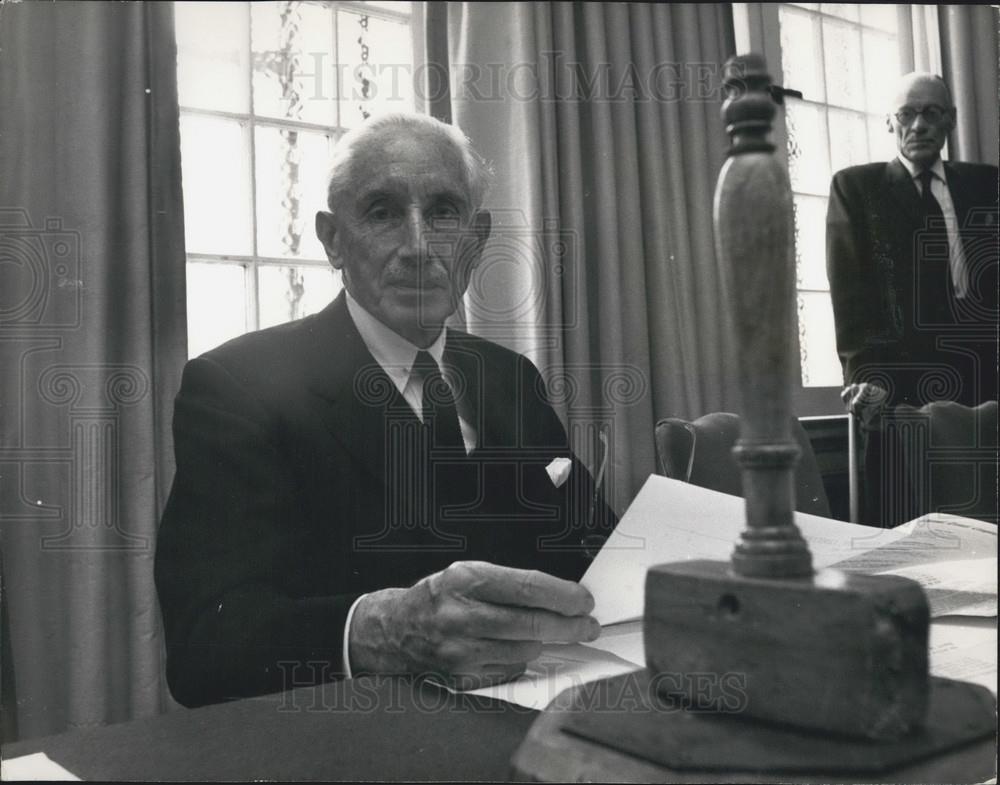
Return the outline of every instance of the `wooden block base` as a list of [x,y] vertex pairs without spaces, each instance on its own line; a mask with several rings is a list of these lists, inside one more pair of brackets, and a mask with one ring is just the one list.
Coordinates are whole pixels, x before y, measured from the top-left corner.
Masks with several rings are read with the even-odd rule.
[[921,587],[914,581],[893,576],[866,576],[825,569],[803,578],[760,578],[735,575],[725,562],[693,561],[654,566],[647,572],[644,632],[647,667],[657,674],[675,674],[675,682],[664,686],[694,707],[728,710],[771,721],[827,732],[873,738],[897,738],[922,725],[927,710],[929,609]]
[[978,783],[995,776],[996,747],[995,720],[996,703],[990,691],[972,684],[932,678],[929,719],[924,727],[900,740],[882,741],[842,737],[777,726],[742,715],[713,714],[681,710],[662,701],[648,671],[637,672],[578,686],[563,692],[535,722],[512,761],[514,779],[538,781],[677,782],[811,782]]

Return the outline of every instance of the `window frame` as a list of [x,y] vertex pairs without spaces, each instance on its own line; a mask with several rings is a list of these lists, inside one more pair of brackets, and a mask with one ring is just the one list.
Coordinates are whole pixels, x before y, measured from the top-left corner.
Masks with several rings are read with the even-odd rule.
[[[260,269],[266,267],[309,267],[329,269],[329,259],[310,256],[283,257],[264,254],[259,252],[256,132],[258,128],[284,129],[324,134],[331,138],[331,148],[348,129],[342,125],[341,102],[337,100],[336,125],[328,125],[290,118],[279,118],[256,114],[254,101],[254,65],[250,62],[246,73],[248,96],[247,113],[189,106],[179,103],[179,115],[182,122],[185,117],[201,117],[239,122],[242,132],[246,134],[249,170],[251,254],[224,254],[185,250],[185,263],[239,265],[243,270],[245,295],[244,308],[244,333],[260,329]],[[410,3],[410,13],[354,0],[302,0],[307,4],[322,6],[331,10],[331,50],[333,63],[340,64],[339,37],[339,13],[341,9],[411,26],[415,18],[414,3]],[[253,53],[252,3],[245,1],[237,4],[247,16],[247,52]]]
[[[733,13],[737,47],[738,52],[759,52],[766,58],[769,71],[775,80],[779,80],[783,72],[779,14],[780,3],[733,3]],[[797,416],[818,416],[844,414],[844,404],[840,397],[842,386],[826,387],[803,385],[798,324],[797,319],[794,340],[794,358],[795,380],[792,393],[793,406]],[[784,110],[777,113],[773,128],[772,138],[780,161],[788,168],[788,135]],[[796,85],[782,85],[794,89]],[[796,292],[803,291],[796,286]]]

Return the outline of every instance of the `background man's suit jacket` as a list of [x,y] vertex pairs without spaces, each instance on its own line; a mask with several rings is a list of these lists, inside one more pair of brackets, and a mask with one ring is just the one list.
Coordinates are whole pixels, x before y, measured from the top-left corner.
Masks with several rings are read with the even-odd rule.
[[[585,467],[571,455],[563,426],[546,399],[541,377],[526,357],[459,331],[449,331],[444,359],[457,373],[461,409],[478,427],[477,449],[469,456],[430,454],[420,441],[420,422],[364,345],[341,296],[318,315],[238,338],[188,363],[175,405],[174,426],[177,472],[158,535],[156,578],[166,631],[168,684],[180,703],[195,705],[328,680],[340,674],[344,624],[350,605],[361,593],[387,587],[404,587],[458,560],[477,559],[578,579],[588,563],[579,543],[586,534],[609,534],[615,516],[601,501],[589,527],[593,482]],[[557,456],[574,461],[569,480],[557,489],[544,468]]]
[[838,351],[844,368],[845,382],[876,381],[890,390],[890,405],[906,402],[918,406],[935,399],[949,399],[972,405],[996,396],[997,230],[997,167],[975,164],[945,163],[946,179],[954,204],[973,288],[967,300],[955,300],[948,272],[948,249],[943,230],[926,232],[918,188],[900,161],[847,168],[833,177],[827,219],[827,267],[835,317]]

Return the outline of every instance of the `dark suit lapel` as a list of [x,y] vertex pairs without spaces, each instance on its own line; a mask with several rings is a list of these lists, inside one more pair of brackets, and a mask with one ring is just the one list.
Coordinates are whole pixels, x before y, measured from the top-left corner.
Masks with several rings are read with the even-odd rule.
[[944,167],[947,185],[953,204],[959,230],[966,225],[968,214],[972,206],[971,201],[974,197],[968,185],[964,182],[961,174],[946,161]]
[[[977,184],[975,177],[967,170],[965,174],[946,161],[944,167],[948,186],[955,210],[956,220],[973,291],[979,298],[979,313],[991,314],[997,310],[998,295],[997,282],[997,261],[995,240],[996,226],[996,191],[987,191]],[[987,316],[985,324],[995,324]],[[987,240],[992,234],[993,242]]]
[[945,161],[944,167],[946,182],[953,204],[960,242],[963,248],[965,258],[967,263],[974,256],[973,249],[969,248],[970,234],[962,229],[968,225],[968,218],[974,197],[967,183],[963,181],[962,175],[952,166]]
[[314,352],[309,388],[322,402],[318,408],[326,428],[358,461],[361,466],[384,484],[386,477],[386,440],[389,434],[388,424],[393,420],[416,419],[412,411],[391,380],[367,349],[348,312],[344,293],[317,316],[317,337],[309,342]]
[[484,432],[485,408],[482,403],[483,378],[482,359],[480,354],[476,352],[463,340],[462,335],[452,330],[448,330],[443,361],[450,371],[459,415],[475,428],[477,435],[477,446],[481,445]]
[[885,175],[886,186],[890,197],[890,203],[898,219],[904,220],[909,224],[916,224],[920,222],[922,214],[920,203],[920,195],[914,182],[908,171],[898,159],[894,159],[886,164]]
[[493,448],[512,444],[514,439],[510,421],[515,402],[508,399],[506,392],[512,385],[513,380],[504,378],[504,373],[511,373],[514,369],[498,369],[491,363],[486,353],[481,351],[475,338],[449,329],[445,359],[457,373],[463,389],[460,393],[458,404],[460,414],[475,426],[477,433],[477,448]]

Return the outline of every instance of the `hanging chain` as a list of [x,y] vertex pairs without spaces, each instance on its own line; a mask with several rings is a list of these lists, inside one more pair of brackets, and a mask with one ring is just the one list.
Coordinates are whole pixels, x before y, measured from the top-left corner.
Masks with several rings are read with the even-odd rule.
[[[296,0],[287,0],[280,7],[280,56],[277,64],[282,96],[287,119],[301,120],[302,98],[297,83],[301,70],[301,3]],[[287,253],[292,256],[298,256],[303,232],[301,212],[301,183],[300,179],[301,155],[298,129],[281,128],[280,133],[284,155],[281,170],[283,188],[281,205],[284,222],[281,241]],[[305,291],[304,278],[299,268],[289,265],[286,269],[287,285],[286,296],[289,305],[288,316],[290,320],[301,317],[301,301]]]
[[371,116],[366,106],[371,98],[372,83],[369,77],[369,64],[370,50],[368,42],[369,15],[361,15],[358,22],[360,30],[357,42],[360,48],[360,64],[357,71],[361,84],[361,102],[358,106],[362,119],[366,120]]

